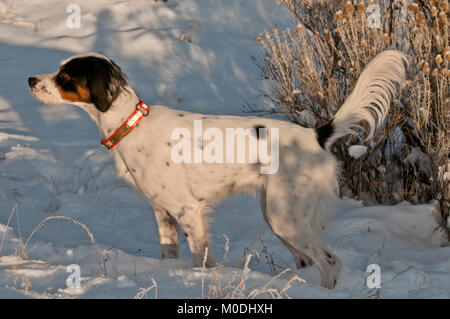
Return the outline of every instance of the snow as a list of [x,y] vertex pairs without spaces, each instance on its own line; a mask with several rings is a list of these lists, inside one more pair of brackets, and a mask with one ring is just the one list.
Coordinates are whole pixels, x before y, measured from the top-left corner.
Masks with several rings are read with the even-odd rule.
[[[327,290],[319,285],[320,279],[316,267],[284,272],[273,280],[275,276],[287,268],[295,269],[291,256],[266,225],[259,210],[258,200],[241,194],[219,204],[212,218],[211,227],[213,255],[222,265],[212,269],[194,268],[186,241],[182,234],[179,260],[160,260],[160,248],[156,222],[148,202],[116,176],[111,154],[100,146],[97,129],[87,115],[73,106],[52,107],[35,102],[28,92],[26,77],[56,70],[59,62],[71,55],[91,51],[101,51],[120,65],[144,100],[151,104],[159,103],[185,110],[218,114],[242,114],[243,103],[264,103],[256,98],[261,84],[249,56],[260,54],[256,39],[263,30],[289,23],[285,9],[276,5],[274,0],[170,0],[166,3],[146,0],[118,0],[78,1],[82,14],[80,30],[66,27],[68,1],[50,0],[42,1],[0,0],[0,298],[199,298],[208,294],[212,276],[224,286],[233,280],[232,287],[238,286],[247,252],[257,252],[249,262],[244,297],[266,285],[282,290],[296,274],[307,282],[293,281],[286,294],[294,298],[450,298],[450,248],[445,246],[444,234],[437,228],[438,212],[436,204],[363,207],[361,203],[346,199],[335,204],[325,236],[328,247],[343,260],[343,268],[335,290]],[[371,263],[381,266],[382,288],[373,290],[365,287],[366,269]],[[82,288],[68,288],[66,281],[70,274],[66,267],[73,264],[80,265]],[[81,222],[93,236],[94,244],[86,229],[68,219],[52,219],[35,229],[44,219],[52,216],[61,216]],[[227,241],[224,235],[229,239],[229,250],[225,251]]]
[[357,159],[366,154],[368,147],[364,145],[351,145],[348,150],[349,151],[349,155],[354,158]]
[[430,176],[430,165],[428,157],[421,151],[419,147],[413,147],[410,153],[403,161],[404,163],[408,163],[412,165],[414,168],[414,170],[419,169],[427,174],[427,176]]

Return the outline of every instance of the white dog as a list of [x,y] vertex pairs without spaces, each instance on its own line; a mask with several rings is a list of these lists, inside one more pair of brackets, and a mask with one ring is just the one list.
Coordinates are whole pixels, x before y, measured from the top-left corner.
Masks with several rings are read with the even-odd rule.
[[[186,234],[195,265],[201,267],[208,245],[208,225],[205,216],[213,204],[234,192],[251,188],[261,190],[261,206],[264,218],[274,232],[292,254],[298,268],[315,263],[321,274],[321,285],[334,289],[342,263],[322,242],[323,219],[328,209],[330,200],[336,198],[338,169],[336,160],[328,149],[339,137],[354,133],[353,129],[362,121],[368,122],[371,136],[387,115],[391,101],[405,80],[407,58],[403,53],[396,51],[385,51],[378,55],[364,70],[351,94],[330,123],[317,129],[306,128],[287,122],[257,117],[215,116],[198,114],[175,110],[162,106],[148,106],[140,100],[117,65],[105,56],[95,53],[72,57],[62,62],[58,72],[28,78],[31,93],[40,101],[47,104],[74,104],[85,110],[98,126],[104,145],[111,150],[119,175],[143,194],[154,208],[159,230],[162,258],[178,258],[178,224]],[[263,174],[261,170],[267,164],[260,161],[251,161],[250,147],[244,148],[246,163],[241,163],[234,160],[240,150],[233,143],[217,147],[211,152],[216,160],[206,162],[200,157],[191,162],[174,160],[174,154],[186,159],[204,149],[202,138],[208,139],[206,134],[183,149],[177,144],[187,137],[173,132],[187,132],[194,136],[194,121],[201,121],[203,130],[212,129],[215,133],[208,137],[211,141],[220,135],[227,136],[229,128],[243,128],[248,134],[248,139],[275,143],[276,148],[272,148],[272,161],[279,160],[273,174]],[[232,151],[225,162],[217,160],[221,152]],[[214,266],[214,261],[208,252],[206,266]]]

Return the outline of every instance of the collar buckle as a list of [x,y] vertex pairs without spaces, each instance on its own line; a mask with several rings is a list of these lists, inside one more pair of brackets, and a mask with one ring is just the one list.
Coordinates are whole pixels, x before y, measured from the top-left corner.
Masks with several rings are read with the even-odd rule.
[[150,107],[147,105],[141,100],[137,103],[136,108],[136,109],[140,111],[143,115],[145,117],[149,115]]

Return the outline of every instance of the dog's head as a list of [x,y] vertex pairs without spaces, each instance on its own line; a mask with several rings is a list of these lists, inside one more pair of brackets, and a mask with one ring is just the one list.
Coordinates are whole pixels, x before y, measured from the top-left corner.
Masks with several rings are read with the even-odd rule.
[[126,76],[114,62],[101,54],[93,53],[72,57],[62,62],[58,71],[54,73],[38,75],[28,79],[30,90],[34,97],[40,101],[46,104],[58,105],[63,104],[92,104],[101,112],[106,112],[117,98],[126,86],[127,82]]

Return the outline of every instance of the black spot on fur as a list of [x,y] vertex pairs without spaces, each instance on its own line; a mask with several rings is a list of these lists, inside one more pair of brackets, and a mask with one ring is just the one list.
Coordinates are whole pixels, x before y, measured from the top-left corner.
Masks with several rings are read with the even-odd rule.
[[171,145],[170,141],[169,143],[168,141],[167,144],[170,148]]
[[[259,140],[259,138],[265,139],[267,134],[266,129],[266,127],[262,125],[257,125],[252,128],[254,128],[256,132],[256,136]],[[260,133],[260,129],[262,129],[261,131]]]
[[[228,187],[228,191],[229,193],[233,193],[236,189],[236,183],[232,182],[234,183],[229,184]],[[224,180],[223,183],[225,182]]]
[[166,162],[166,164],[169,168],[170,165],[169,162]]
[[179,117],[184,117],[184,114],[178,114]]
[[333,123],[333,121],[330,121],[330,122],[318,128],[316,128],[317,138],[319,143],[322,148],[325,148],[325,145],[328,140],[332,135],[333,134],[335,129]]

